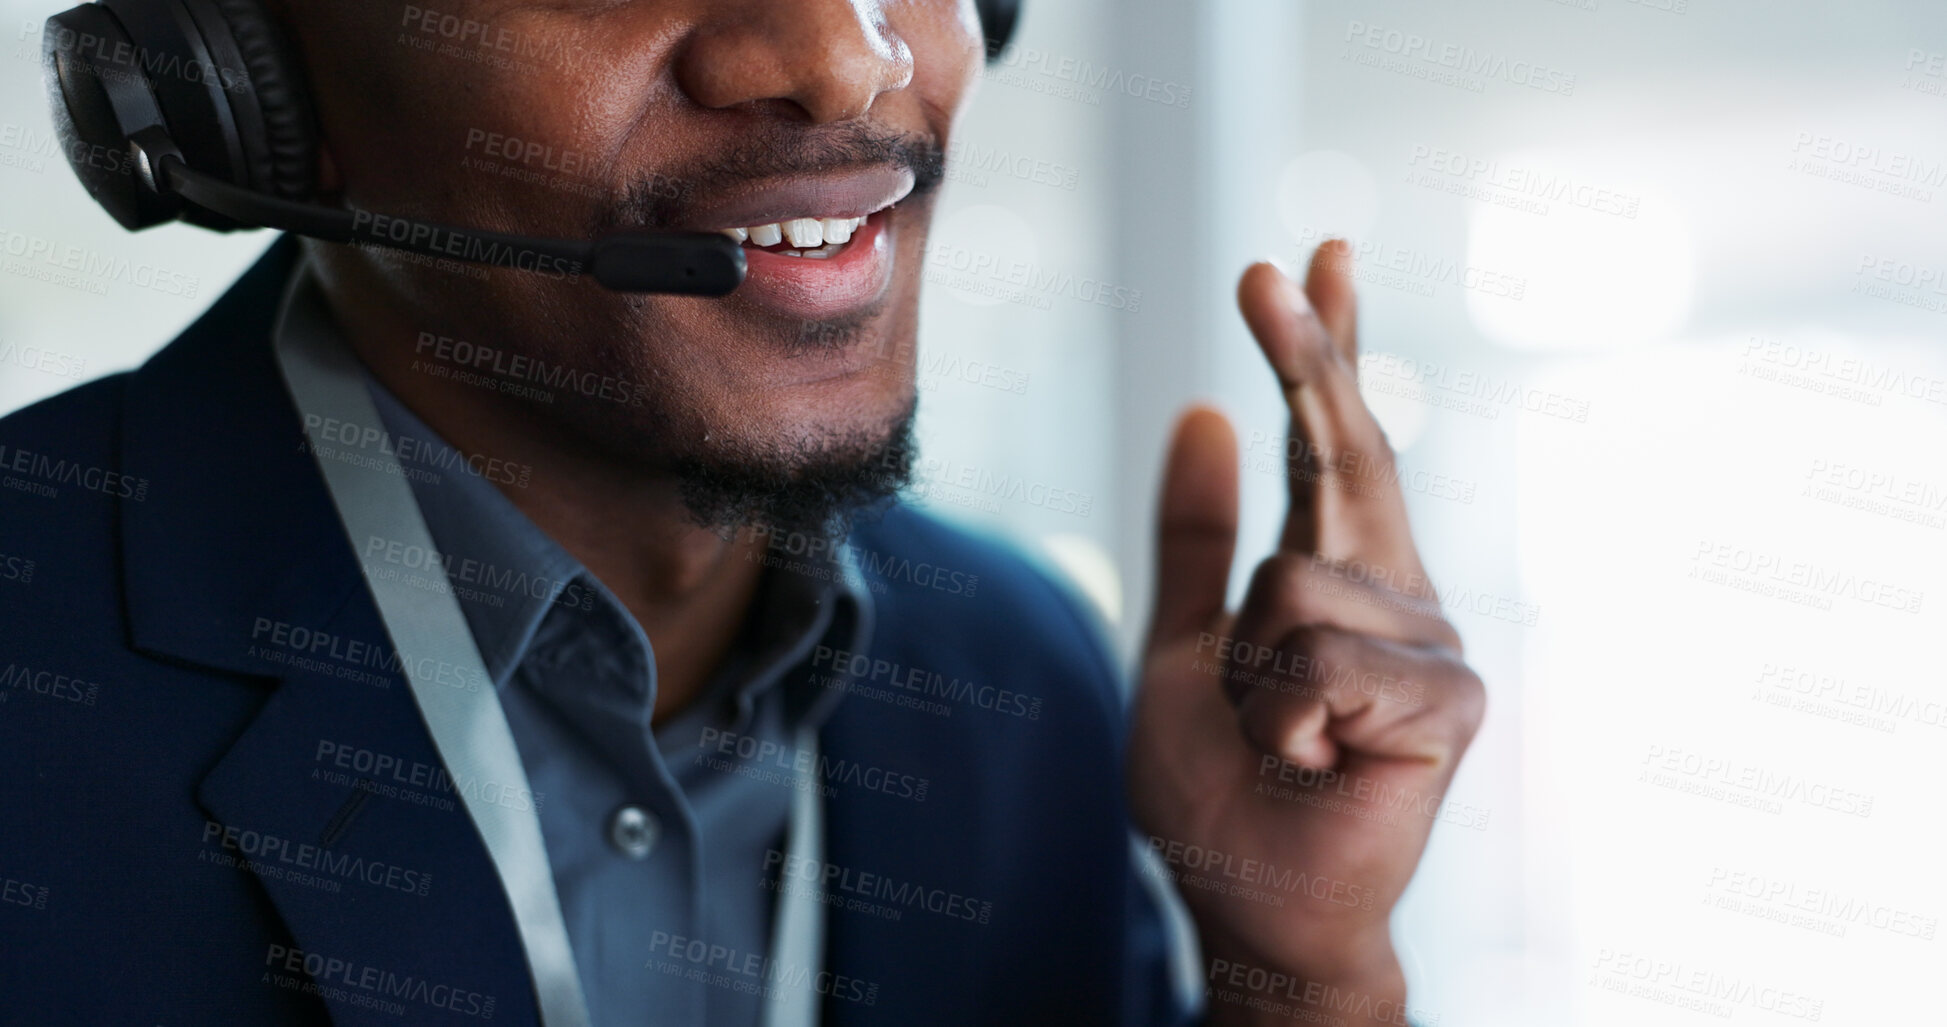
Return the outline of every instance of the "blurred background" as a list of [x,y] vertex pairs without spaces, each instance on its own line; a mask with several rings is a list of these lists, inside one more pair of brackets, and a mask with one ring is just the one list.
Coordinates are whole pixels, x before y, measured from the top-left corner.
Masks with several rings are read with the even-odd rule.
[[[1940,1015],[1928,968],[1940,966],[1939,800],[1947,693],[1938,656],[1947,608],[1947,345],[1947,8],[1920,0],[1502,0],[1439,4],[1417,0],[1029,0],[1014,47],[989,70],[961,129],[928,263],[922,346],[922,502],[1012,538],[1089,593],[1132,659],[1151,594],[1151,521],[1163,442],[1177,410],[1198,399],[1228,411],[1243,443],[1245,517],[1236,588],[1269,549],[1284,512],[1283,405],[1231,302],[1237,273],[1263,255],[1299,268],[1324,237],[1352,240],[1362,304],[1362,387],[1398,451],[1421,552],[1491,696],[1489,713],[1394,926],[1419,1011],[1437,1025],[1919,1022]],[[53,142],[37,65],[43,2],[0,2],[0,414],[146,358],[217,297],[271,239],[168,227],[130,237],[87,201]],[[51,275],[20,253],[49,237],[125,264],[116,273]]]

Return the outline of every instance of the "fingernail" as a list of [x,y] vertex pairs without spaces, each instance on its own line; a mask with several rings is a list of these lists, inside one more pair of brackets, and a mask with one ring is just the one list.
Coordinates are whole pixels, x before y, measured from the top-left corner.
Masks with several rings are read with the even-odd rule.
[[1285,278],[1290,279],[1294,277],[1294,269],[1288,261],[1274,254],[1268,254],[1261,258],[1262,262],[1268,263],[1274,266]]

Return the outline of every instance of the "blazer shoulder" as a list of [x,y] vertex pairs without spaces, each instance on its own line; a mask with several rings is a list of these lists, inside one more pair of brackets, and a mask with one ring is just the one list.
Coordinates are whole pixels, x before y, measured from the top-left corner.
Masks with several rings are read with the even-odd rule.
[[52,441],[71,447],[92,445],[111,452],[119,423],[121,406],[131,372],[123,371],[90,380],[0,417],[0,444],[15,441],[24,446],[29,438],[44,445]]
[[115,500],[125,498],[141,485],[123,476],[119,442],[122,405],[129,374],[122,372],[82,384],[0,418],[0,539],[7,550],[81,543],[104,549],[106,540],[95,535],[107,525]]
[[120,422],[127,372],[93,380],[0,418],[0,626],[0,665],[34,652],[45,654],[87,646],[120,648],[118,523],[120,502],[145,495],[147,484],[123,473],[120,446]]
[[1066,579],[1037,562],[1015,545],[991,533],[955,524],[922,510],[901,503],[856,528],[849,539],[852,554],[873,593],[880,626],[922,641],[929,650],[956,652],[975,662],[991,662],[1004,652],[1008,663],[1036,668],[1041,676],[1083,683],[1112,721],[1119,720],[1121,669],[1108,647],[1106,627],[1096,609]]

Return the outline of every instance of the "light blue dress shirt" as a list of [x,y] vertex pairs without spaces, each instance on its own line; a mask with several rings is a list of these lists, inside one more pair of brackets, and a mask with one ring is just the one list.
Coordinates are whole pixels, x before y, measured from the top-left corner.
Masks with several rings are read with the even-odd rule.
[[[372,392],[500,698],[529,779],[592,1022],[597,1027],[656,1024],[756,1027],[762,1019],[761,962],[768,956],[777,880],[792,792],[784,781],[730,771],[749,763],[716,756],[721,745],[772,743],[790,752],[797,727],[821,725],[843,693],[815,681],[807,660],[819,643],[853,653],[864,649],[871,624],[870,592],[833,560],[824,575],[765,570],[751,617],[700,698],[657,730],[650,727],[657,686],[653,647],[622,602],[375,379]],[[627,806],[632,830],[618,830],[616,818]],[[489,473],[505,482],[520,473],[501,468]]]

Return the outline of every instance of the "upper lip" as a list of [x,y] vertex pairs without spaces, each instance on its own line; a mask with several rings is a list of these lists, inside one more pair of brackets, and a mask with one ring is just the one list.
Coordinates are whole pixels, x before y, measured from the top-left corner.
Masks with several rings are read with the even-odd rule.
[[867,216],[905,199],[915,185],[915,176],[911,169],[885,166],[832,174],[807,176],[754,183],[702,204],[683,217],[682,227],[699,231],[762,225],[801,217],[834,218]]

